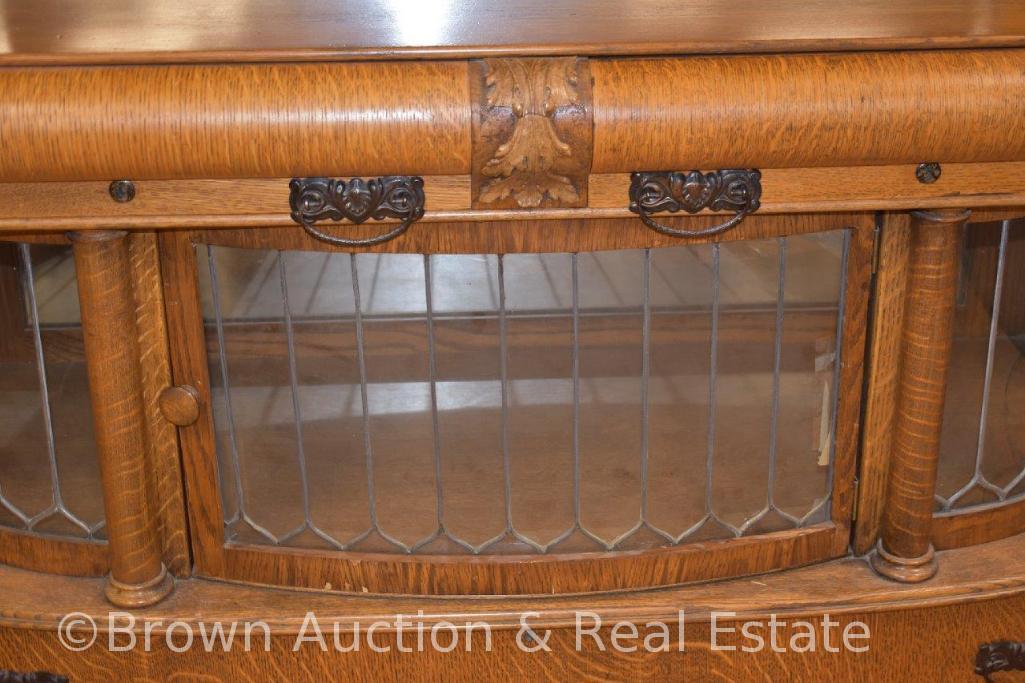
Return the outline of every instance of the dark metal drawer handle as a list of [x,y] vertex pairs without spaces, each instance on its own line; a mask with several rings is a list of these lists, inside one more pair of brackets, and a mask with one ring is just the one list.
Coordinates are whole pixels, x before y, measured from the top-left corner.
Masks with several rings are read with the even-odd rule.
[[[423,217],[425,198],[422,178],[415,176],[385,176],[371,179],[355,178],[348,181],[328,178],[293,178],[290,183],[290,196],[291,218],[302,226],[306,232],[317,239],[336,246],[370,246],[390,240],[404,233],[412,223]],[[397,218],[402,221],[398,226],[382,234],[364,239],[353,239],[329,235],[317,229],[313,223],[323,219],[341,220],[346,219],[358,225],[369,219],[381,220],[386,218]]]
[[68,683],[69,679],[64,676],[43,671],[29,672],[24,673],[8,670],[0,670],[0,683]]
[[977,653],[975,663],[975,673],[987,681],[991,681],[991,674],[1008,671],[1025,671],[1025,642],[1003,641],[998,641],[981,644]]
[[[761,191],[760,171],[753,169],[725,169],[705,173],[695,170],[688,172],[636,172],[631,175],[629,210],[638,214],[646,226],[662,234],[679,237],[693,237],[713,235],[723,232],[739,224],[746,216],[759,208]],[[677,229],[660,223],[651,218],[650,214],[665,211],[675,213],[682,210],[693,214],[704,209],[716,211],[732,209],[737,213],[722,224],[702,230],[691,230]]]

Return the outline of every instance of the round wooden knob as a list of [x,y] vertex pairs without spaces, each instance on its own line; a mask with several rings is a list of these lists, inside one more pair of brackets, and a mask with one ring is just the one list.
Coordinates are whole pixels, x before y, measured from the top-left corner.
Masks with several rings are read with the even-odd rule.
[[160,410],[165,419],[179,427],[188,426],[196,422],[199,416],[199,393],[194,387],[187,385],[167,387],[161,393],[158,400]]

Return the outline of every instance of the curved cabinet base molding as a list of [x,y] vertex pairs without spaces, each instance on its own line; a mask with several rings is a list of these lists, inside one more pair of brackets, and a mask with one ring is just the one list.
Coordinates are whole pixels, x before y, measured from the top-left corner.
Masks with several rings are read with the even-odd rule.
[[[278,671],[285,680],[331,679],[343,665],[350,672],[372,666],[378,679],[400,676],[414,656],[421,678],[453,677],[453,672],[487,671],[480,680],[507,680],[512,670],[522,678],[559,680],[601,676],[634,680],[679,680],[683,678],[745,680],[770,675],[775,681],[833,676],[838,680],[971,680],[978,665],[993,673],[992,647],[980,658],[980,642],[1001,648],[1004,638],[1025,632],[1025,537],[1015,537],[973,548],[942,552],[944,572],[925,586],[896,584],[876,576],[862,559],[846,559],[758,577],[661,590],[536,598],[425,598],[318,594],[190,579],[180,581],[174,600],[134,612],[137,647],[129,652],[110,652],[106,647],[110,607],[102,597],[102,579],[61,577],[0,567],[0,593],[9,597],[0,613],[0,667],[16,671],[57,670],[75,680],[165,679],[172,673],[215,681],[235,681],[239,670]],[[491,649],[475,637],[471,651],[434,652],[426,635],[424,652],[416,652],[416,638],[403,639],[413,653],[399,653],[393,627],[377,630],[375,644],[391,647],[391,654],[374,653],[366,644],[366,627],[377,621],[394,621],[397,614],[416,615],[420,609],[426,632],[439,623],[481,622],[491,626]],[[773,613],[781,624],[778,641],[790,651],[800,621],[822,626],[828,613],[833,647],[843,650],[840,639],[846,626],[858,622],[868,627],[868,651],[773,652],[767,645],[758,652],[741,652],[740,622],[766,622]],[[204,652],[199,637],[193,650],[173,653],[166,647],[166,630],[173,621],[179,637],[186,625],[198,630],[200,622],[229,624],[248,618],[267,624],[268,646],[257,629],[254,647]],[[611,627],[618,622],[632,623],[643,636],[650,621],[667,624],[672,642],[679,636],[680,609],[685,610],[683,633],[686,655],[673,646],[663,652],[647,652],[641,644],[634,653],[611,647]],[[98,643],[83,652],[71,654],[58,645],[53,626],[72,609],[97,619]],[[531,611],[540,613],[528,619],[536,633],[549,633],[547,657],[525,651],[516,645],[520,616]],[[314,613],[328,643],[326,651],[311,640],[292,650],[309,612]],[[364,630],[363,647],[351,652],[335,651],[328,630],[338,623],[342,644],[350,644],[357,622]],[[594,637],[587,630],[575,648],[577,612],[596,614],[603,624]],[[734,614],[717,617],[717,644],[737,646],[737,651],[710,650],[712,612]],[[150,652],[143,648],[146,624],[153,624]]]

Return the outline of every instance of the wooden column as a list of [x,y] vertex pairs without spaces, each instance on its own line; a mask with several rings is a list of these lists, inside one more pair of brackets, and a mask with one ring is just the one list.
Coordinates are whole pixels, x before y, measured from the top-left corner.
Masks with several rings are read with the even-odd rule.
[[950,355],[961,234],[970,212],[958,210],[912,213],[911,242],[901,353],[899,396],[892,440],[893,449],[880,539],[871,561],[874,568],[882,575],[901,582],[917,582],[927,580],[935,574],[937,567],[930,539],[943,408]]
[[72,233],[90,390],[102,480],[111,569],[105,593],[113,604],[124,607],[142,607],[159,601],[171,591],[173,583],[162,561],[155,520],[147,492],[145,414],[142,394],[138,339],[132,288],[127,232],[104,231]]

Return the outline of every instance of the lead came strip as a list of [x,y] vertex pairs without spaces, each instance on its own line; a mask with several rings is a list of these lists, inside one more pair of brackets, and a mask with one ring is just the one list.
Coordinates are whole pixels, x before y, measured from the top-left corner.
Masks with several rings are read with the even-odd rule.
[[509,448],[508,429],[509,416],[508,403],[508,350],[504,261],[504,255],[498,254],[497,261],[499,300],[498,308],[499,320],[500,389],[501,395],[501,446],[503,462],[503,493],[507,533],[515,533],[512,513],[511,468]]
[[650,289],[652,254],[650,249],[644,249],[644,260],[642,294],[643,301],[642,324],[642,360],[641,383],[641,464],[640,472],[641,486],[640,526],[650,526],[648,520],[649,505],[648,494],[650,426],[649,407],[651,340],[651,302]]
[[431,264],[430,255],[423,255],[423,261],[425,288],[426,322],[427,330],[429,381],[433,442],[436,510],[438,529],[437,533],[417,545],[424,545],[439,534],[445,535],[443,486],[441,464],[441,450],[436,379],[436,361],[435,356]]
[[374,532],[404,552],[411,552],[411,548],[385,532],[378,522],[373,450],[370,429],[370,418],[368,394],[368,378],[365,357],[364,329],[360,286],[359,285],[356,253],[351,253],[350,258],[352,288],[354,299],[354,318],[356,333],[357,355],[362,413],[362,429],[367,477],[369,515],[372,528],[353,540],[350,545],[356,544]]
[[277,537],[252,519],[247,512],[237,440],[237,432],[230,388],[223,320],[214,247],[207,245],[207,257],[210,280],[211,294],[215,317],[215,326],[218,343],[219,362],[224,396],[226,417],[228,423],[232,465],[234,476],[236,497],[238,509],[230,519],[225,520],[225,524],[228,529],[229,539],[236,534],[231,529],[232,525],[239,521],[243,522],[275,545],[279,544]]
[[24,278],[24,286],[27,297],[40,394],[41,408],[47,445],[48,466],[51,485],[51,505],[30,518],[4,497],[0,502],[21,520],[27,530],[31,531],[40,523],[54,516],[62,516],[81,529],[87,537],[94,538],[96,533],[103,525],[102,521],[91,527],[67,509],[63,499],[60,476],[56,458],[56,438],[53,426],[52,414],[41,333],[32,262],[29,244],[19,244],[19,252]]
[[714,464],[717,426],[716,421],[718,367],[719,323],[720,325],[721,262],[720,243],[712,244],[713,283],[712,320],[710,350],[708,442],[707,446],[705,503],[706,517],[685,533],[683,539],[702,528],[706,522],[711,521],[730,531],[735,536],[739,536],[742,532],[718,517],[714,510],[712,497],[714,476]]
[[298,383],[298,376],[294,336],[294,329],[288,293],[287,280],[284,252],[278,251],[277,263],[280,279],[280,288],[286,335],[289,377],[297,444],[296,449],[297,463],[301,479],[304,521],[301,525],[282,538],[281,543],[307,529],[338,550],[345,549],[344,545],[319,528],[313,521],[311,511],[309,481],[302,424],[303,424]]
[[[987,346],[987,352],[982,399],[975,464],[976,480],[983,487],[997,494],[1001,501],[1006,497],[1006,492],[988,481],[982,472],[985,444],[996,343],[999,331],[999,319],[1005,271],[1005,258],[1009,235],[1010,221],[1003,221],[1001,228],[1001,235],[998,254],[998,260]],[[1011,489],[1016,484],[1012,481]]]
[[579,304],[578,263],[578,254],[573,253],[571,257],[572,330],[572,396],[573,408],[572,431],[573,489],[573,510],[574,528],[579,528],[581,519],[580,488],[580,441],[579,437],[580,421],[580,387],[579,364],[579,321],[580,317]]
[[775,489],[777,469],[777,448],[780,399],[782,343],[785,313],[786,268],[787,254],[787,239],[781,236],[777,239],[778,261],[778,270],[772,380],[772,402],[770,412],[770,434],[768,448],[769,465],[767,482],[766,505],[757,513],[743,522],[739,529],[743,533],[769,514],[775,512],[797,525],[799,521],[776,506],[775,499]]
[[834,481],[834,469],[836,457],[836,422],[839,411],[840,395],[839,385],[841,377],[843,346],[843,328],[847,302],[847,276],[852,230],[844,230],[840,268],[840,287],[835,338],[834,369],[832,384],[832,402],[829,426],[830,450],[830,456],[828,466],[826,494],[820,504],[814,506],[800,519],[800,526],[806,525],[819,509],[831,504]]
[[992,310],[987,342],[987,352],[982,393],[982,399],[977,437],[977,446],[972,477],[965,485],[946,500],[937,495],[937,499],[942,503],[943,510],[950,511],[974,486],[979,486],[997,496],[998,501],[1003,501],[1025,476],[1025,470],[1018,474],[1007,487],[1001,488],[988,480],[982,470],[985,447],[986,432],[989,412],[989,402],[994,364],[996,343],[999,333],[999,319],[1005,270],[1005,256],[1008,243],[1011,220],[1002,221],[992,305]]

